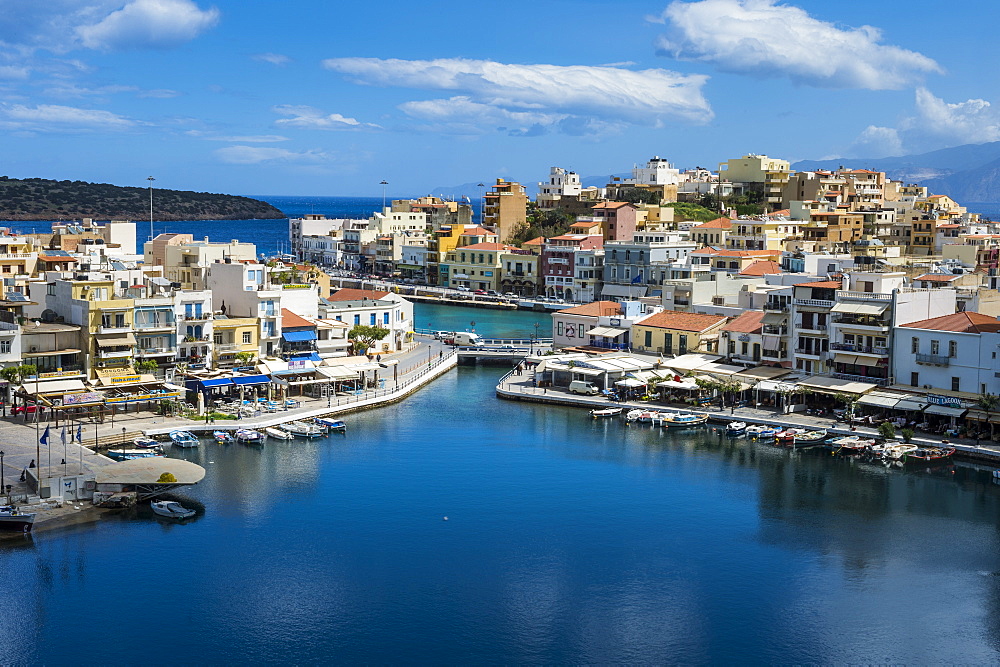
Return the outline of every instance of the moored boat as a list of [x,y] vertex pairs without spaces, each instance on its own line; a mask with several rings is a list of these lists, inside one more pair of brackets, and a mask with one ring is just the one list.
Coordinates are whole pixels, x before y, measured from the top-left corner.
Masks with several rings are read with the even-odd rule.
[[234,436],[230,432],[226,431],[213,431],[213,437],[215,441],[221,444],[226,444],[234,442],[235,440]]
[[197,513],[193,510],[185,508],[179,503],[175,501],[155,501],[150,504],[151,509],[158,515],[169,518],[180,519],[189,518]]
[[[872,449],[876,444],[874,439],[855,436],[847,436],[833,439],[830,443],[836,450],[836,452],[845,455],[859,455],[872,453]],[[881,449],[876,451],[881,454]]]
[[735,421],[727,424],[725,431],[728,436],[737,436],[745,434],[748,425],[744,422],[739,421]]
[[918,449],[917,445],[907,444],[900,444],[889,445],[885,447],[885,457],[894,460],[900,460],[904,458],[907,453]]
[[672,415],[666,422],[666,426],[671,427],[685,427],[701,425],[707,423],[708,417],[708,413],[677,413]]
[[797,428],[788,428],[783,430],[779,430],[775,435],[775,440],[782,444],[789,444],[793,443],[795,436],[805,432],[805,429]]
[[248,429],[240,429],[236,431],[235,436],[237,442],[246,443],[252,443],[263,444],[264,439],[264,435],[256,430]]
[[36,515],[32,513],[22,513],[16,506],[10,505],[0,506],[0,531],[13,532],[30,532]]
[[956,451],[954,447],[940,448],[930,447],[932,448],[918,448],[914,450],[906,452],[903,457],[903,464],[929,464],[942,463],[950,461]]
[[327,427],[330,431],[346,431],[346,423],[342,420],[331,418],[318,417],[313,420],[316,424]]
[[589,415],[593,418],[603,418],[617,416],[623,412],[624,408],[620,407],[615,408],[591,409]]
[[811,430],[793,434],[793,443],[797,445],[804,444],[813,444],[823,442],[828,436],[828,432],[825,430]]
[[164,453],[158,449],[132,449],[120,448],[118,449],[109,449],[106,453],[106,455],[116,461],[122,461],[146,458],[164,457]]
[[310,438],[316,438],[324,435],[323,430],[317,426],[300,421],[293,421],[282,425],[281,428],[295,436]]
[[770,426],[762,424],[753,424],[746,427],[745,432],[746,436],[749,437],[759,439],[770,439],[774,438],[778,430]]
[[181,430],[170,431],[169,435],[170,439],[174,446],[185,448],[192,448],[200,446],[200,441],[195,435],[187,431]]
[[162,449],[162,448],[159,442],[153,438],[139,437],[133,440],[134,447],[140,449]]
[[272,438],[280,440],[293,440],[293,435],[279,428],[273,427],[267,427],[263,429],[268,438]]

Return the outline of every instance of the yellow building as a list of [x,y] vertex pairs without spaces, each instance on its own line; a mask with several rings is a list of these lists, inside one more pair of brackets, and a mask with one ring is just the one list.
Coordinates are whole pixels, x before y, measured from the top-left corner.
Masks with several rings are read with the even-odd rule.
[[[213,322],[213,350],[215,366],[219,368],[230,368],[240,365],[251,365],[256,362],[259,350],[258,334],[259,324],[259,318],[225,318],[221,319],[217,317]],[[242,352],[248,352],[253,354],[253,358],[246,362],[237,363],[236,356]]]
[[473,290],[499,290],[501,283],[501,253],[516,251],[515,247],[497,243],[479,243],[460,247],[448,253],[440,268],[442,286],[455,288],[463,287]]
[[497,233],[499,241],[504,242],[510,239],[513,233],[517,228],[526,223],[528,198],[525,192],[525,188],[517,182],[509,182],[499,177],[492,190],[484,194],[483,211],[483,224]]
[[748,154],[738,159],[732,159],[719,164],[719,175],[720,181],[728,181],[733,183],[754,184],[759,184],[762,188],[766,203],[774,207],[780,206],[782,202],[782,193],[790,178],[790,163],[785,160],[770,158],[766,155]]
[[633,324],[631,333],[633,348],[638,351],[667,355],[680,355],[699,352],[714,353],[719,350],[719,339],[722,328],[729,319],[724,316],[692,313],[670,310],[663,310]]

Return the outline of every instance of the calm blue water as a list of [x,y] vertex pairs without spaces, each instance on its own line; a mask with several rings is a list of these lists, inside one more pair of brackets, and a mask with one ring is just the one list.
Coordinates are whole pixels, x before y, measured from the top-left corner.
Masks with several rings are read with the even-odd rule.
[[550,314],[528,311],[505,311],[418,303],[414,303],[414,320],[417,328],[441,331],[473,331],[486,338],[512,338],[529,339],[535,332],[534,324],[538,322],[537,335],[542,338],[551,337],[552,324]]
[[1000,495],[986,473],[967,469],[905,473],[819,455],[724,439],[709,430],[676,432],[588,419],[581,410],[504,402],[493,397],[496,369],[461,368],[395,406],[350,416],[347,436],[254,447],[207,445],[182,455],[207,467],[207,478],[184,495],[205,513],[186,525],[165,524],[146,512],[105,518],[95,526],[37,535],[27,544],[0,542],[4,602],[0,607],[0,664],[50,664],[73,657],[88,664],[320,664],[678,663],[997,662],[1000,658]]

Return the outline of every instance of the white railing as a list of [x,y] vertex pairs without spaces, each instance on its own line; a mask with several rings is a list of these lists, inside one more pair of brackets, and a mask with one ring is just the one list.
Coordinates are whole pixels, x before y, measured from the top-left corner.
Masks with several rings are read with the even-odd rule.
[[835,302],[829,300],[807,299],[801,299],[797,298],[793,300],[795,305],[818,307],[826,307],[828,308],[833,306]]
[[863,300],[886,301],[891,301],[893,295],[885,293],[874,293],[851,291],[838,291],[836,296],[843,298]]

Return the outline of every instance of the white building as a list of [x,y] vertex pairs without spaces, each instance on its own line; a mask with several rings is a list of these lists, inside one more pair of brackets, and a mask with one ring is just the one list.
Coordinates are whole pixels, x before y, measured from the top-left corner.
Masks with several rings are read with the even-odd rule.
[[579,197],[582,191],[582,185],[579,175],[574,172],[558,167],[551,167],[548,182],[538,182],[538,194],[535,200],[540,208],[552,208],[558,200],[566,196]]
[[967,393],[969,400],[982,393],[1000,394],[1000,380],[997,376],[1000,369],[1000,320],[976,312],[961,312],[902,324],[894,329],[893,373],[897,384],[925,390]]
[[282,295],[283,290],[268,283],[266,265],[254,262],[239,262],[233,263],[221,262],[210,265],[206,281],[212,293],[213,305],[230,318],[260,318],[258,333],[261,357],[274,356],[280,348]]

